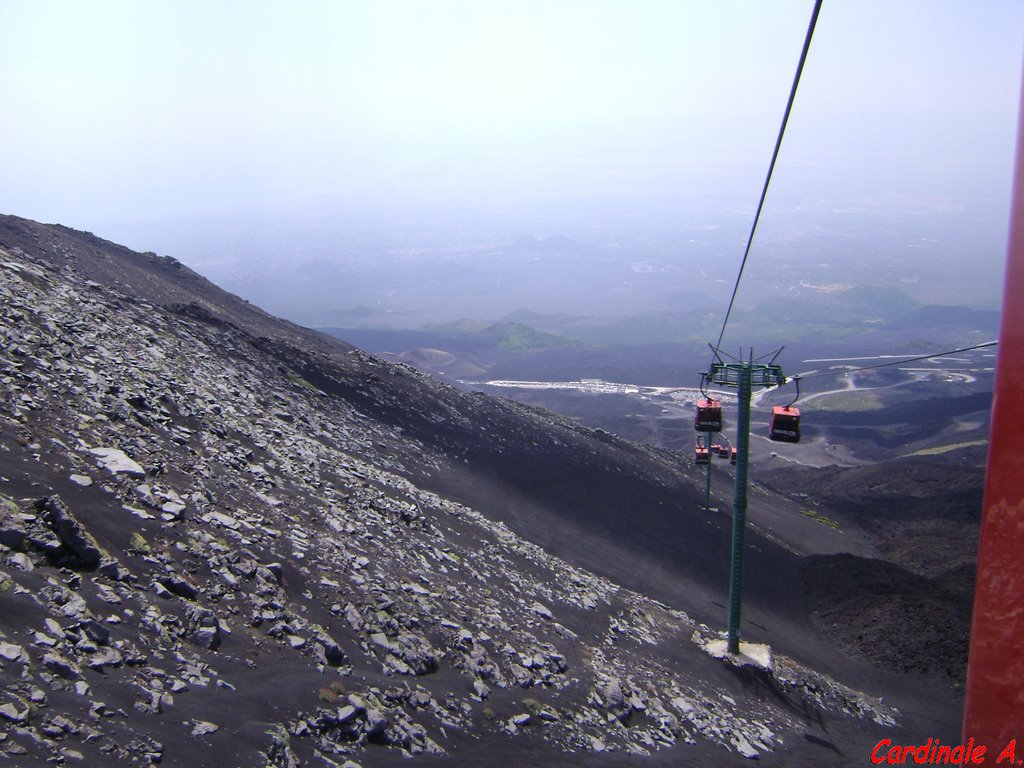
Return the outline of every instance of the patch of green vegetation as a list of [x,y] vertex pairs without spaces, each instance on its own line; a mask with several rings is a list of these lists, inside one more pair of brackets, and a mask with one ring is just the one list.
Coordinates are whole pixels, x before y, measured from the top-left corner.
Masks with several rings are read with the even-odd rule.
[[147,540],[138,532],[133,532],[130,538],[129,545],[130,550],[148,555],[151,551],[151,547]]
[[287,375],[288,379],[293,383],[312,392],[320,392],[320,390],[314,385],[299,375],[293,372],[289,372]]
[[917,300],[904,289],[885,285],[876,285],[860,284],[838,295],[840,301],[844,304],[859,307],[869,307],[877,314],[884,316],[893,316],[907,312],[919,305]]
[[464,318],[462,319],[440,323],[428,323],[420,327],[421,331],[433,333],[442,333],[460,335],[465,335],[478,333],[483,331],[490,325],[485,321]]
[[532,715],[536,716],[544,709],[543,705],[535,698],[527,697],[522,700],[523,707]]
[[988,444],[987,440],[982,439],[929,448],[923,449],[910,453],[901,455],[902,457],[938,455],[968,447],[983,446]]
[[319,700],[332,706],[337,704],[345,693],[345,689],[342,683],[338,681],[333,681],[327,686],[321,688],[318,694]]
[[287,729],[282,724],[272,724],[264,733],[274,741],[287,749],[290,748],[290,735]]
[[841,393],[815,398],[813,407],[818,410],[827,411],[860,412],[878,410],[884,407],[882,402],[878,395],[868,391],[852,391],[848,393]]
[[948,348],[948,345],[939,344],[932,340],[926,338],[918,337],[909,340],[902,345],[902,348],[906,350],[908,354],[926,354],[936,352],[936,353]]
[[801,509],[801,514],[820,523],[828,526],[840,532],[839,523],[816,512],[816,511],[808,509]]
[[484,718],[491,721],[495,720],[497,716],[493,708],[489,707],[486,707],[482,710],[482,714]]
[[491,341],[497,348],[507,351],[524,351],[548,348],[582,348],[583,344],[579,341],[567,339],[556,335],[540,331],[522,324],[513,322],[495,324],[482,331],[481,335]]

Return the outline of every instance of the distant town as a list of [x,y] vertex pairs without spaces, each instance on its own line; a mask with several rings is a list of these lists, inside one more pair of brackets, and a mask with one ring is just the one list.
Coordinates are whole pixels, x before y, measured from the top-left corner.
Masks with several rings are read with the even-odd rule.
[[[525,389],[551,389],[572,390],[602,394],[618,394],[639,395],[644,398],[652,396],[667,396],[678,401],[692,403],[704,395],[699,388],[685,387],[661,387],[609,382],[598,379],[585,378],[573,381],[550,382],[544,381],[495,380],[485,382],[485,386]],[[720,400],[736,399],[733,393],[715,390],[705,391]]]

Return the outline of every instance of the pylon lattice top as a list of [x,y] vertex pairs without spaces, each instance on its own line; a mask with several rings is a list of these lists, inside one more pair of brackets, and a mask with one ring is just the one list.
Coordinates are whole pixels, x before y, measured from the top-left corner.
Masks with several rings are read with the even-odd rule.
[[714,362],[707,377],[709,381],[720,386],[739,387],[741,370],[749,368],[751,387],[768,387],[777,386],[785,383],[786,379],[780,366],[772,364],[747,363],[741,362],[732,363]]

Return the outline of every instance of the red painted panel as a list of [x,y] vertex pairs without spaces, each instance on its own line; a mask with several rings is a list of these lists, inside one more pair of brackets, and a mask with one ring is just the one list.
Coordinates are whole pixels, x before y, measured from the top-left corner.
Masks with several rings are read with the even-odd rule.
[[963,738],[965,743],[971,738],[987,747],[985,764],[992,765],[1011,740],[1018,739],[1017,759],[1024,757],[1024,91],[1022,87],[1014,187],[993,406],[968,669]]

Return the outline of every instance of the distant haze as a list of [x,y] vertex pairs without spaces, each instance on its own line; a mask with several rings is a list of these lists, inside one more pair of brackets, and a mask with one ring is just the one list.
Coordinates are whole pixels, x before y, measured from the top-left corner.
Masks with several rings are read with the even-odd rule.
[[[660,286],[720,298],[717,283],[697,285],[699,270],[730,280],[751,221],[813,2],[739,2],[77,2],[0,0],[0,80],[3,84],[1,211],[88,229],[138,248],[168,253],[257,302],[308,323],[387,299],[394,270],[345,282],[351,260],[373,261],[377,254],[463,254],[447,268],[464,273],[465,253],[492,254],[525,236],[566,237],[635,265],[653,258],[676,284]],[[968,303],[995,304],[1001,274],[1021,67],[1024,2],[930,0],[825,0],[763,222],[764,247],[818,258],[807,250],[849,253],[851,236],[875,243],[864,259],[891,258],[933,240],[927,256],[956,284],[961,263],[976,271]],[[482,310],[452,298],[409,321],[450,319]],[[557,310],[558,299],[532,306],[510,293],[505,307],[483,298],[483,309]],[[620,281],[615,275],[577,303],[599,305]],[[289,284],[298,270],[315,293]],[[771,278],[770,262],[761,253],[762,282]],[[699,232],[712,233],[713,244],[701,249]]]

